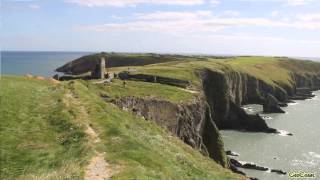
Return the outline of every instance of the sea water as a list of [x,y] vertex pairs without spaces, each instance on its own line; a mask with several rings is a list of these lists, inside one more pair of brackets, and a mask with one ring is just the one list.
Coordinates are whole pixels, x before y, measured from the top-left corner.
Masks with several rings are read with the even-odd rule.
[[0,62],[1,74],[8,74],[21,75],[30,74],[44,76],[48,77],[55,74],[54,70],[59,67],[70,61],[80,57],[84,55],[92,54],[88,52],[33,52],[27,51],[29,52],[17,51],[1,51]]
[[[289,173],[298,172],[314,173],[316,177],[312,179],[320,179],[320,91],[314,92],[316,97],[309,100],[300,100],[295,103],[291,103],[288,107],[282,108],[287,112],[284,114],[262,114],[270,127],[287,132],[293,133],[293,136],[284,136],[284,134],[253,133],[233,131],[221,131],[226,149],[234,151],[240,154],[240,156],[236,158],[241,161],[252,162],[262,166],[274,169],[280,169]],[[242,169],[241,170],[251,177],[256,177],[262,180],[291,179],[288,174],[286,175],[279,175],[274,173],[254,170]],[[245,107],[246,111],[253,113],[258,113],[262,111],[261,106],[255,105]]]

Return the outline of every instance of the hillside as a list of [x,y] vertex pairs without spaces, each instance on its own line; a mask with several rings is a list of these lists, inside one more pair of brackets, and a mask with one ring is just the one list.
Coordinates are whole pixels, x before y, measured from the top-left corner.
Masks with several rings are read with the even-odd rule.
[[[235,57],[225,58],[213,57],[215,58],[208,57],[200,59],[189,59],[185,61],[178,61],[166,62],[142,66],[137,66],[129,67],[134,74],[145,74],[156,75],[191,81],[195,85],[200,85],[201,78],[199,78],[198,73],[204,69],[209,69],[214,71],[227,72],[231,72],[233,71],[245,73],[257,78],[271,85],[280,84],[291,85],[292,80],[290,74],[295,73],[304,76],[319,74],[320,63],[309,61],[296,60],[283,57],[257,57],[250,56],[246,57]],[[128,66],[124,67],[118,67],[112,68],[109,70],[118,72],[127,70]]]
[[[126,179],[130,178],[143,179],[244,179],[219,165],[184,143],[166,130],[161,128],[152,121],[148,121],[129,112],[123,111],[109,102],[104,101],[101,97],[97,95],[98,91],[95,85],[80,80],[63,82],[56,84],[49,81],[23,77],[3,76],[0,81],[0,88],[1,106],[0,110],[1,130],[0,140],[1,144],[1,179],[81,179],[90,176],[91,171],[95,171],[91,162],[96,161],[106,165],[104,177],[112,177],[112,179]],[[191,98],[193,96],[164,85],[169,93],[179,91],[170,99],[174,102]]]
[[[248,114],[240,107],[246,104],[261,104],[265,113],[284,113],[281,108],[296,99],[305,99],[313,97],[312,90],[320,90],[320,63],[296,60],[283,57],[231,57],[185,56],[146,54],[107,54],[111,57],[107,71],[109,75],[117,76],[108,80],[83,80],[79,79],[59,82],[24,77],[6,76],[1,78],[0,94],[1,100],[0,118],[1,122],[1,163],[1,179],[62,179],[66,177],[73,179],[87,179],[101,177],[117,179],[246,179],[246,177],[232,173],[229,169],[237,171],[235,165],[227,157],[219,130],[230,129],[253,132],[280,133],[276,129],[269,127],[264,119],[258,115]],[[77,59],[59,68],[76,74],[94,63],[99,56],[95,54]]]

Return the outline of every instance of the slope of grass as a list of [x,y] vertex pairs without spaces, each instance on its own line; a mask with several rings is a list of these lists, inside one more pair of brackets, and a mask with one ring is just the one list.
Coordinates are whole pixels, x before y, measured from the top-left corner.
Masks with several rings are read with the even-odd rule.
[[107,96],[111,98],[115,99],[123,97],[130,96],[146,98],[155,98],[161,100],[165,100],[176,103],[182,102],[193,99],[195,95],[180,88],[172,86],[160,84],[158,83],[152,83],[137,81],[125,81],[125,85],[123,84],[124,82],[118,79],[114,79],[113,78],[112,83],[105,85],[97,85],[98,89],[101,90],[101,95]]
[[[320,64],[312,61],[293,60],[287,58],[279,57],[245,56],[247,57],[234,57],[218,59],[214,59],[208,58],[200,60],[198,59],[190,59],[183,61],[175,61],[171,62],[148,65],[145,66],[129,67],[132,71],[132,73],[138,73],[168,77],[191,81],[194,85],[199,86],[200,84],[200,79],[198,75],[200,71],[206,68],[215,71],[220,71],[225,72],[234,71],[246,73],[259,79],[273,86],[280,84],[291,86],[293,81],[292,80],[291,73],[296,73],[302,75],[319,74]],[[122,67],[118,68],[112,68],[109,70],[118,72],[122,70],[127,70],[128,67]]]
[[195,85],[200,85],[200,80],[198,75],[199,71],[205,68],[213,69],[218,70],[223,70],[228,68],[223,62],[226,60],[222,59],[213,59],[199,60],[195,58],[193,59],[164,63],[155,64],[143,66],[127,67],[113,68],[109,69],[109,71],[114,72],[119,72],[124,70],[128,70],[128,67],[132,72],[130,73],[139,73],[152,75],[156,75],[166,77],[174,78],[183,80],[187,80],[191,82]]
[[115,166],[120,166],[122,170],[112,178],[115,179],[220,179],[242,179],[243,177],[234,174],[218,165],[208,157],[204,157],[198,152],[186,145],[179,139],[170,135],[170,133],[159,127],[152,121],[147,121],[130,113],[121,110],[108,103],[103,102],[100,97],[92,93],[94,86],[86,86],[80,82],[69,84],[70,89],[74,89],[75,94],[81,101],[88,111],[90,116],[90,120],[92,124],[98,131],[103,143],[99,144],[98,150],[106,152],[106,160]]
[[[92,153],[93,149],[100,152],[105,152],[105,160],[113,167],[118,167],[118,172],[111,178],[116,179],[219,179],[244,179],[244,177],[235,174],[223,168],[212,160],[202,155],[151,121],[147,121],[128,112],[123,111],[104,101],[96,94],[96,87],[82,81],[70,81],[55,86],[45,81],[28,79],[21,77],[2,77],[0,87],[1,104],[0,113],[1,130],[0,141],[1,179],[83,179],[84,170]],[[75,119],[80,106],[89,114],[86,120],[98,134],[101,141],[95,144],[91,143],[89,147],[86,136],[79,120]],[[64,99],[66,92],[71,93],[78,103],[75,107],[65,104]]]
[[231,66],[231,68],[237,71],[246,73],[271,85],[276,86],[277,82],[279,84],[291,85],[292,81],[290,76],[290,72],[288,69],[284,68],[279,65],[280,61],[279,59],[271,57],[238,57],[232,60],[226,61],[226,64]]
[[18,177],[22,179],[34,179],[37,177],[58,179],[63,177],[76,179],[82,177],[81,164],[83,160],[84,150],[83,144],[84,140],[84,133],[80,127],[72,123],[72,114],[64,109],[65,108],[62,99],[63,89],[52,85],[45,81],[34,80],[18,77],[10,77],[2,76],[0,82],[0,147],[0,160],[1,164],[0,171],[0,179],[17,179]]

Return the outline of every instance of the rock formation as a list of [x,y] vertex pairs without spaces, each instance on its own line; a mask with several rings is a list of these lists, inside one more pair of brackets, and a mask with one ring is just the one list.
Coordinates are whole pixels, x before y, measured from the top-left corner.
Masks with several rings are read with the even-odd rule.
[[285,113],[280,107],[279,102],[274,96],[269,93],[267,95],[266,93],[265,99],[263,105],[263,109],[264,113]]
[[195,101],[181,104],[177,104],[166,101],[154,99],[147,99],[131,97],[127,97],[125,98],[119,99],[114,102],[118,107],[131,111],[136,114],[142,116],[146,119],[155,121],[159,125],[166,128],[185,142],[194,148],[209,156],[224,167],[228,167],[228,163],[224,152],[223,143],[219,132],[211,116],[210,108],[204,99],[200,97]]
[[[279,133],[276,129],[270,128],[262,117],[256,113],[255,115],[247,114],[241,107],[241,105],[254,103],[264,105],[264,112],[283,112],[279,106],[286,106],[286,102],[290,102],[290,99],[298,94],[304,97],[312,91],[305,90],[299,90],[297,84],[302,83],[302,78],[296,85],[291,87],[283,86],[271,86],[260,80],[247,74],[233,71],[223,72],[209,70],[204,70],[199,76],[202,80],[202,89],[200,89],[200,95],[196,101],[182,104],[178,104],[154,99],[127,97],[119,99],[114,102],[118,107],[126,109],[144,117],[145,119],[152,120],[161,126],[166,128],[179,137],[186,143],[195,148],[208,155],[223,166],[228,166],[221,138],[217,128],[222,129],[233,129],[250,131],[254,132]],[[138,80],[153,82],[155,77],[146,75],[138,75]],[[320,88],[314,85],[312,89]],[[127,73],[125,79],[129,78]],[[309,82],[309,79],[304,80]],[[251,165],[244,165],[249,167]]]

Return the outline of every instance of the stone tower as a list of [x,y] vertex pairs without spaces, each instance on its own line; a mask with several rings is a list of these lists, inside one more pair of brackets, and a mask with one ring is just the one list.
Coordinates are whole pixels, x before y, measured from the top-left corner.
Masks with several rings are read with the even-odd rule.
[[105,77],[105,70],[106,64],[105,57],[103,56],[101,56],[100,61],[100,72],[99,77],[100,79],[104,79]]
[[104,54],[103,53],[100,57],[100,59],[98,61],[96,66],[95,67],[94,71],[92,73],[92,77],[96,79],[104,79],[105,77],[105,72],[106,62]]

